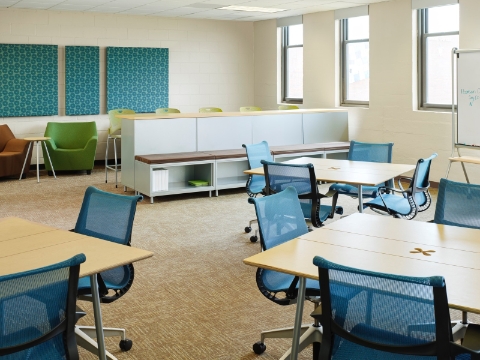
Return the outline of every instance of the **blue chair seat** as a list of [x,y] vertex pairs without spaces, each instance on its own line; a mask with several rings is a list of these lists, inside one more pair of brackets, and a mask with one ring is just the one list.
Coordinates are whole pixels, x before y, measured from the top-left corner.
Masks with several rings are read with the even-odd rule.
[[[101,276],[103,281],[107,289],[117,290],[121,290],[127,286],[131,280],[130,267],[124,266],[101,272]],[[84,277],[79,279],[78,288],[79,294],[84,294],[91,293],[91,286],[90,277]]]
[[[358,187],[347,184],[334,184],[330,186],[330,190],[337,191],[341,195],[346,195],[352,197],[358,197]],[[379,186],[362,186],[362,198],[375,198],[378,194],[378,190]],[[384,186],[383,184],[380,186]]]
[[[391,194],[383,194],[382,196],[385,203],[390,210],[395,213],[406,216],[410,214],[411,210],[411,207],[408,199],[402,196]],[[375,207],[376,204],[378,208],[385,208],[384,204],[379,196],[364,205],[364,208],[369,207]],[[427,199],[423,192],[415,194],[415,200],[416,204],[420,207],[424,205]]]
[[[270,291],[277,292],[286,292],[289,288],[291,284],[294,279],[293,275],[286,274],[271,270],[264,269],[262,272],[262,279],[264,284]],[[319,283],[317,280],[307,279],[306,282],[306,288],[311,290],[315,290],[319,292]],[[296,287],[298,290],[298,282]]]

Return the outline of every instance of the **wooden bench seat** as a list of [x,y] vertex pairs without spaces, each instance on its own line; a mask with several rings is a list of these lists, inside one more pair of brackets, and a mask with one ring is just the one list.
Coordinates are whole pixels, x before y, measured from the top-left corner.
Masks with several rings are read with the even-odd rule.
[[246,158],[246,152],[244,148],[239,149],[220,150],[210,151],[205,151],[212,155],[214,155],[216,160],[227,159],[242,158]]
[[[162,154],[135,155],[135,171],[138,176],[135,184],[136,190],[149,196],[152,204],[153,197],[171,194],[186,193],[201,191],[208,191],[211,197],[211,191],[215,190],[217,197],[219,190],[242,187],[246,184],[248,177],[243,171],[249,168],[245,148],[221,150],[189,152]],[[339,151],[344,152],[349,149],[349,142],[331,142],[327,143],[305,144],[283,146],[274,146],[270,148],[275,160],[275,156],[287,158],[293,158],[303,156],[325,156],[326,153]],[[152,185],[159,177],[157,170],[168,170],[168,187]],[[207,181],[209,185],[201,186],[192,186],[189,182],[200,179]]]
[[148,164],[162,164],[184,162],[188,162],[208,160],[215,160],[215,156],[208,152],[185,152],[181,153],[161,154],[139,155],[135,156],[135,160]]

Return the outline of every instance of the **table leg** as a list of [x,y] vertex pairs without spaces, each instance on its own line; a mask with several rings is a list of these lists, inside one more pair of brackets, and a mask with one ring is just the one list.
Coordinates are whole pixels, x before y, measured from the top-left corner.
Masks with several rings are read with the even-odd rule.
[[44,141],[43,144],[47,154],[48,160],[50,164],[52,171],[53,174],[55,179],[56,179],[56,175],[54,170],[53,163],[52,164],[51,159],[49,155],[48,149]]
[[36,153],[37,161],[37,183],[41,182],[39,180],[39,155],[40,141],[37,141],[36,143],[37,147],[36,145],[37,155]]
[[358,191],[359,207],[359,213],[363,213],[363,198],[362,185],[358,185]]
[[30,153],[32,143],[30,140],[26,155],[22,169],[19,180],[23,179],[22,178],[26,163],[26,162],[28,158],[29,153]]
[[97,274],[90,275],[90,280],[92,292],[94,315],[96,332],[97,336],[98,352],[98,356],[100,360],[106,360],[106,353],[104,337],[103,326],[101,314],[100,301],[98,286],[97,278]]
[[303,312],[305,296],[306,288],[306,277],[299,277],[299,288],[297,297],[297,301],[295,317],[294,329],[292,343],[292,347],[291,351],[290,360],[297,360],[298,357],[299,339],[300,341]]

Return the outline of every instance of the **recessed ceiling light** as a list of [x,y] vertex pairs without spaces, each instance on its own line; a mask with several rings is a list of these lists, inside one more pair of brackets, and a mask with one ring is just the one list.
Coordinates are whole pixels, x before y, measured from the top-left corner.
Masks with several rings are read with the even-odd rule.
[[271,8],[254,7],[242,6],[237,6],[233,5],[231,6],[227,6],[218,8],[218,9],[225,10],[243,11],[250,12],[259,12],[272,13],[284,11],[287,9]]

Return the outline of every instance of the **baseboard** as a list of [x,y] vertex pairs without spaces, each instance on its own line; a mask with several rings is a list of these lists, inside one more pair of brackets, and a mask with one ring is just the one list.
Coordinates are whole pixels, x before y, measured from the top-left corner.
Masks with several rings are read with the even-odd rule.
[[[94,163],[94,168],[97,167],[105,167],[105,160],[95,160]],[[32,171],[36,171],[36,164],[31,164],[29,169]],[[39,166],[40,170],[45,170],[45,166],[44,164],[40,164]],[[113,159],[109,159],[109,164],[112,165],[113,163]],[[121,159],[117,159],[117,163],[120,164],[121,164]]]

